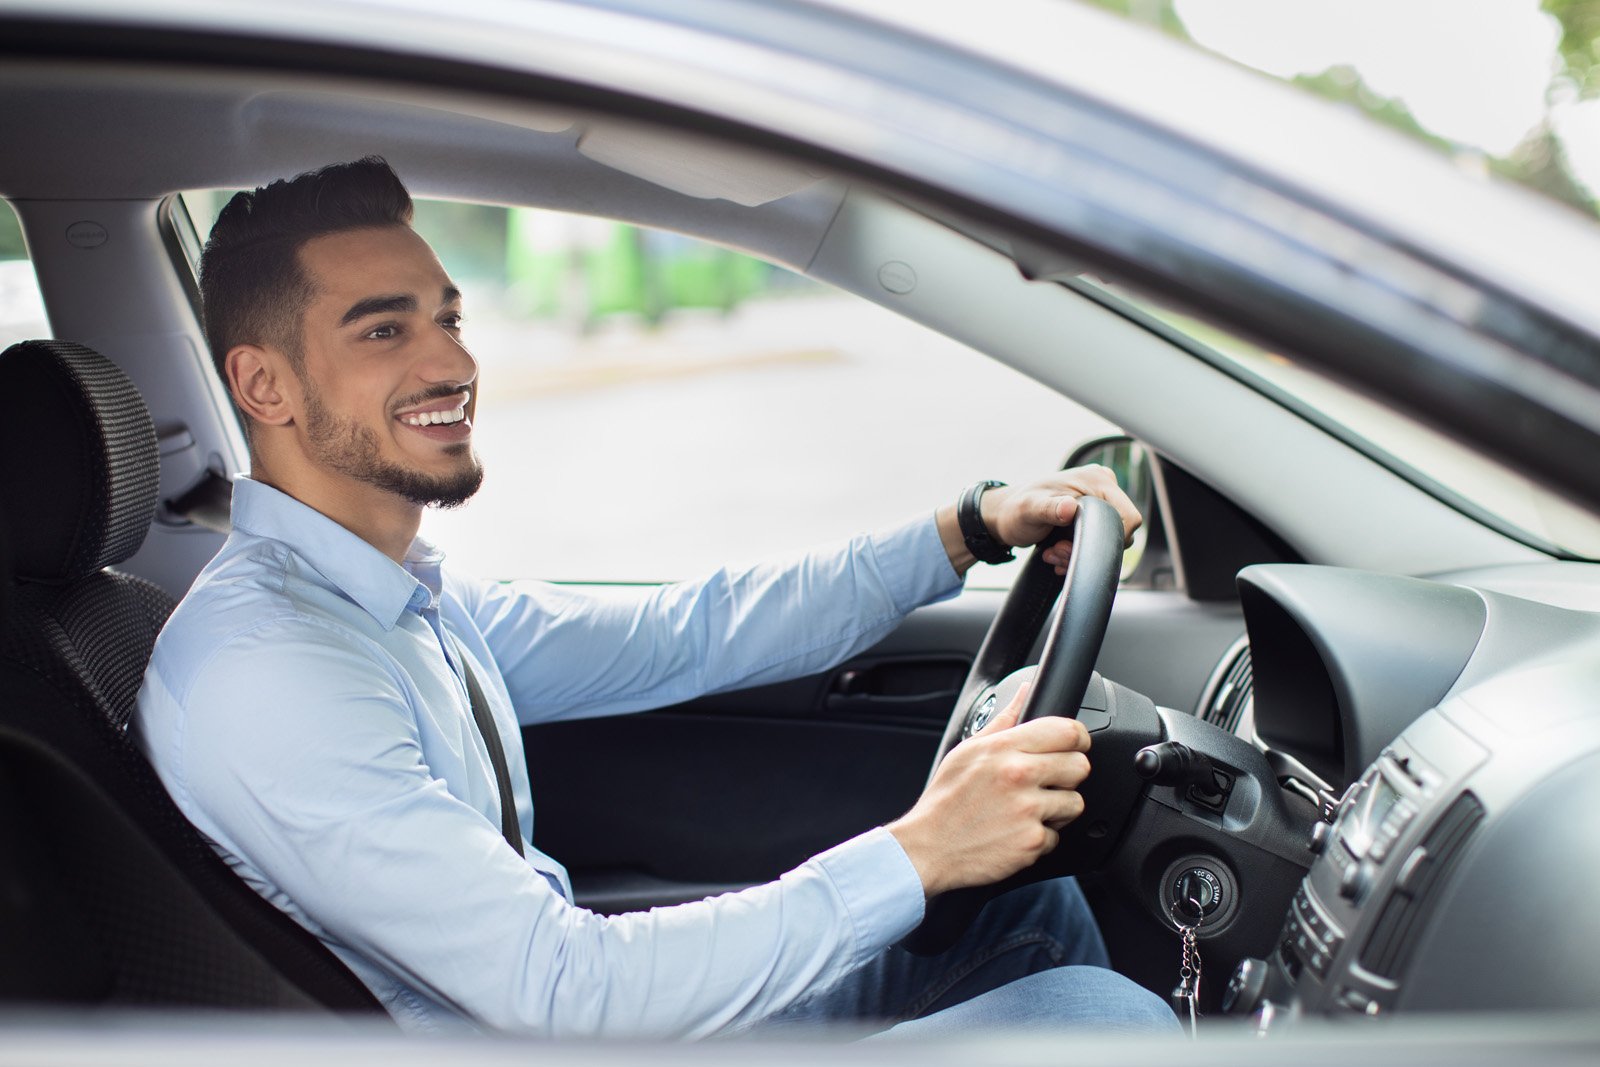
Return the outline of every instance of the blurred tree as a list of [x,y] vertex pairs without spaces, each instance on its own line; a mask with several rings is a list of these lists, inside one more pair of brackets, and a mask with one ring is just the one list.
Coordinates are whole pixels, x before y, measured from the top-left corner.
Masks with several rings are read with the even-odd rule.
[[[1572,175],[1564,148],[1546,121],[1534,129],[1505,157],[1487,157],[1486,164],[1491,171],[1533,188],[1559,201],[1591,214],[1599,210],[1593,197]],[[1463,152],[1462,147],[1428,130],[1420,124],[1403,101],[1382,96],[1371,89],[1353,67],[1339,64],[1315,75],[1297,75],[1292,83],[1330,100],[1353,106],[1380,122],[1453,157]]]
[[1133,20],[1154,26],[1179,39],[1190,40],[1190,34],[1175,10],[1175,0],[1086,0],[1090,4],[1127,17]]
[[28,258],[19,223],[9,204],[0,200],[0,260],[24,259]]
[[429,235],[435,250],[446,269],[458,282],[465,280],[480,283],[502,283],[507,250],[507,209],[499,206],[436,200],[419,199],[414,202],[416,227]]
[[[1565,149],[1554,132],[1548,114],[1505,158],[1487,157],[1487,168],[1592,215],[1600,213],[1600,204],[1573,175]],[[1425,129],[1401,100],[1381,96],[1366,85],[1354,67],[1338,64],[1314,75],[1296,75],[1292,83],[1330,100],[1355,107],[1376,120],[1452,156],[1463,152],[1462,147]],[[1556,19],[1562,30],[1558,46],[1562,71],[1552,80],[1569,80],[1582,98],[1600,97],[1600,0],[1541,0],[1541,9]],[[1156,27],[1179,39],[1193,40],[1175,9],[1176,0],[1081,0],[1092,5]]]
[[1556,18],[1562,30],[1558,47],[1564,74],[1585,98],[1600,95],[1600,0],[1542,0],[1541,9]]
[[1538,190],[1557,200],[1578,208],[1591,215],[1600,214],[1600,206],[1586,187],[1574,178],[1563,144],[1547,123],[1541,123],[1522,140],[1506,158],[1490,158],[1489,165],[1491,170]]
[[1381,96],[1370,88],[1352,66],[1340,64],[1313,75],[1296,75],[1292,80],[1293,84],[1335,102],[1351,105],[1380,122],[1446,152],[1454,152],[1457,146],[1448,140],[1430,132],[1419,123],[1406,105],[1400,100]]

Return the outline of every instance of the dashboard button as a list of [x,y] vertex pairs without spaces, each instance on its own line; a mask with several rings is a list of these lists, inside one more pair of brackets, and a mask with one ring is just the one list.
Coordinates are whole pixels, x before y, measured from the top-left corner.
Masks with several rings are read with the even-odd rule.
[[1425,878],[1434,861],[1425,847],[1419,845],[1406,857],[1397,875],[1395,884],[1397,891],[1408,896],[1414,896],[1419,885]]
[[1372,887],[1376,873],[1376,868],[1369,860],[1356,864],[1352,864],[1346,868],[1340,882],[1339,892],[1342,897],[1358,905]]
[[1337,1003],[1344,1008],[1364,1014],[1368,1013],[1374,1002],[1365,994],[1356,989],[1345,988],[1340,991],[1337,997]]

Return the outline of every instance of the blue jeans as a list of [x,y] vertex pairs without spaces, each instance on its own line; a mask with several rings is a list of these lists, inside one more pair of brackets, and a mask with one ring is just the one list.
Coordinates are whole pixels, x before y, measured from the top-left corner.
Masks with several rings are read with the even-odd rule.
[[853,1024],[879,1030],[873,1037],[934,1037],[977,1030],[1076,1027],[1108,1032],[1179,1032],[1178,1022],[1165,1001],[1111,970],[1103,940],[1075,879],[1059,879],[1021,888],[991,901],[960,940],[947,953],[923,958],[892,947],[831,987],[794,1004],[766,1020],[757,1031],[806,1029],[815,1024]]

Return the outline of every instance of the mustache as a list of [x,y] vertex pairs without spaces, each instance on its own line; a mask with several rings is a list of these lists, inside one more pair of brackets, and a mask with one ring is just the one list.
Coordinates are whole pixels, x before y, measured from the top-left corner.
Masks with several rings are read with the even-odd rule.
[[392,406],[392,412],[397,412],[435,400],[457,396],[465,392],[469,392],[471,388],[467,383],[453,386],[441,384],[401,399]]

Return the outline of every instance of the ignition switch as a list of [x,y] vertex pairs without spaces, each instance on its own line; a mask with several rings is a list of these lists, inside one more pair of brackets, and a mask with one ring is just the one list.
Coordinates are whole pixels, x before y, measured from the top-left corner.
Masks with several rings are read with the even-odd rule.
[[1213,914],[1223,905],[1223,894],[1221,882],[1215,873],[1205,867],[1191,867],[1178,875],[1171,886],[1171,902],[1176,913],[1192,921],[1202,921]]

